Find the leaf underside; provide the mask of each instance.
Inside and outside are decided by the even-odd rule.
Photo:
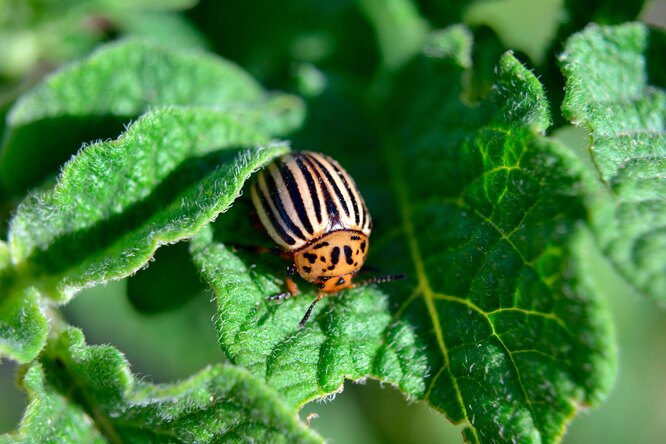
[[[592,26],[568,40],[561,58],[562,69],[567,79],[567,91],[562,109],[570,121],[588,131],[590,135],[589,151],[605,192],[593,198],[591,215],[593,226],[600,246],[625,277],[637,288],[662,304],[666,304],[666,171],[666,94],[663,89],[648,83],[648,50],[652,39],[656,40],[661,31],[655,30],[649,32],[646,26],[637,23],[611,27]]]
[[[586,213],[581,200],[578,164],[564,148],[540,135],[550,122],[549,113],[540,83],[510,53],[502,56],[492,95],[476,109],[460,104],[462,68],[455,63],[470,57],[458,54],[440,58],[431,55],[416,59],[392,88],[405,94],[392,98],[385,109],[399,109],[401,113],[387,117],[381,153],[354,152],[357,162],[368,156],[366,177],[389,177],[393,190],[383,187],[384,212],[372,210],[376,228],[371,241],[371,262],[408,273],[408,280],[379,288],[365,287],[324,299],[303,330],[296,326],[315,294],[304,285],[304,295],[277,305],[264,302],[267,296],[280,291],[280,266],[254,256],[230,251],[224,244],[237,234],[222,220],[197,235],[192,243],[193,258],[216,293],[220,313],[216,324],[221,345],[233,363],[245,367],[276,389],[291,408],[340,389],[345,379],[372,377],[398,385],[411,398],[424,399],[455,422],[466,422],[465,438],[474,442],[499,441],[556,442],[580,405],[593,405],[603,398],[612,382],[615,364],[606,309],[586,291],[579,274],[575,234]],[[467,47],[453,42],[445,47]],[[394,204],[395,212],[385,210]]]

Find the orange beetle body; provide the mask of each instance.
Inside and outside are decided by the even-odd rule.
[[[335,160],[323,154],[311,152],[292,152],[275,160],[259,173],[251,188],[251,197],[259,219],[271,238],[280,246],[284,256],[292,260],[292,264],[288,270],[287,285],[289,292],[276,295],[270,299],[282,299],[298,293],[298,288],[289,277],[296,272],[304,279],[319,287],[319,294],[301,322],[302,327],[314,306],[326,293],[334,293],[357,286],[353,279],[363,266],[368,252],[372,221],[365,204],[353,180]],[[371,282],[383,282],[399,278],[401,276],[389,276],[372,280]]]

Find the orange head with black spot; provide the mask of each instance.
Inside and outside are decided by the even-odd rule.
[[[334,293],[344,289],[353,287],[352,280],[354,276],[362,267],[366,258],[369,244],[368,236],[359,231],[343,229],[331,232],[308,244],[304,247],[294,252],[294,265],[296,270],[302,278],[318,286],[324,293]]]

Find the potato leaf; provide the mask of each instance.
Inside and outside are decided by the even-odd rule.
[[[567,89],[563,110],[568,120],[590,132],[589,151],[601,183],[602,192],[591,199],[591,217],[599,244],[621,273],[637,288],[662,304],[666,304],[666,94],[662,86],[651,85],[648,76],[648,53],[652,38],[656,41],[660,31],[654,30],[650,33],[644,25],[636,23],[610,27],[591,26],[570,38],[561,57],[562,70],[567,78]]]
[[[79,148],[82,143],[101,138],[116,137],[126,123],[155,107],[173,105],[192,105],[210,107],[235,113],[242,120],[261,128],[272,134],[284,132],[297,125],[302,117],[302,106],[299,98],[284,95],[268,96],[253,79],[233,63],[211,55],[191,50],[173,49],[140,40],[126,40],[104,46],[89,57],[56,73],[21,98],[10,111],[7,117],[7,129],[0,156],[0,180],[11,192],[18,193],[38,183],[46,174],[51,173]]]
[[[64,303],[80,289],[130,275],[145,265],[159,246],[190,237],[200,228],[228,208],[240,193],[244,182],[252,172],[288,149],[284,144],[255,145],[267,142],[267,137],[254,128],[238,123],[226,112],[202,108],[163,108],[148,113],[131,126],[118,140],[90,145],[84,149],[64,167],[55,188],[30,195],[18,208],[9,228],[9,251],[13,265],[4,269],[4,291],[0,295],[0,321],[3,343],[8,355],[25,362],[35,357],[45,338],[44,322],[34,305],[21,300],[25,288],[35,288],[43,295]],[[20,324],[31,328],[19,328]]]
[[[465,423],[464,437],[470,442],[556,442],[580,407],[597,404],[607,393],[615,375],[615,357],[607,311],[585,284],[585,273],[579,265],[578,231],[584,217],[580,164],[565,148],[542,136],[551,118],[539,80],[508,52],[500,60],[492,93],[479,107],[469,108],[461,102],[462,60],[468,65],[471,56],[444,51],[417,58],[394,82],[394,96],[383,107],[387,114],[379,117],[384,136],[379,153],[354,149],[349,153],[331,153],[343,163],[364,162],[358,180],[375,218],[370,261],[386,270],[407,272],[408,280],[379,287],[364,287],[326,298],[316,308],[309,323],[300,330],[297,324],[314,296],[314,290],[302,283],[304,295],[280,304],[266,303],[266,296],[280,291],[281,264],[230,249],[223,244],[240,236],[221,220],[210,230],[201,230],[192,243],[193,255],[216,294],[219,308],[217,327],[222,348],[234,364],[243,366],[275,388],[292,408],[341,389],[344,380],[371,377],[397,385],[410,398],[424,400],[456,423]],[[436,34],[440,47],[468,51],[469,45],[459,45],[460,29]]]
[[[198,442],[202,443],[232,442],[321,443],[321,439],[305,428],[298,418],[281,405],[278,394],[245,371],[228,366],[212,366],[185,380],[175,384],[154,385],[135,378],[122,354],[111,346],[86,346],[81,331],[70,327],[51,341],[39,363],[32,364],[22,381],[29,394],[30,403],[19,430],[13,435],[0,436],[0,442],[30,443],[37,442]]]
[[[65,165],[54,189],[33,194],[21,204],[10,224],[9,243],[13,263],[19,273],[39,277],[38,285],[51,297],[65,301],[81,288],[129,275],[144,265],[160,245],[192,236],[200,227],[228,208],[237,196],[249,174],[287,149],[285,145],[274,144],[259,148],[250,148],[259,143],[266,142],[266,137],[254,129],[238,123],[227,113],[203,108],[167,108],[148,113],[134,124],[116,141],[98,143],[87,147]]]

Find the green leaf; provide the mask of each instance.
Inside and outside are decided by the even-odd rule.
[[[93,422],[80,406],[70,402],[66,396],[55,391],[49,386],[44,374],[43,367],[38,363],[33,363],[22,378],[22,384],[27,392],[29,402],[19,428],[15,433],[0,435],[0,444],[37,443],[80,442],[91,443],[106,443],[100,433],[92,427]]]
[[[13,264],[22,279],[30,280],[47,295],[65,301],[81,288],[127,276],[144,265],[160,245],[192,236],[199,228],[227,209],[238,195],[244,182],[253,171],[288,149],[285,145],[275,144],[254,148],[247,148],[266,141],[266,137],[251,127],[237,123],[228,113],[202,108],[167,108],[148,113],[129,128],[118,140],[98,143],[87,147],[65,165],[54,189],[33,194],[20,205],[10,225],[9,242]]]
[[[33,288],[25,290],[9,290],[6,285],[1,286],[3,293],[0,297],[0,357],[8,357],[22,363],[29,362],[35,358],[45,343],[48,331],[48,324],[40,302],[40,294]]]
[[[591,201],[591,216],[599,244],[621,273],[636,287],[662,304],[666,303],[666,95],[664,90],[649,84],[647,52],[651,34],[644,25],[636,23],[612,27],[591,26],[568,41],[561,57],[562,70],[567,78],[567,89],[563,110],[568,120],[590,132],[589,152],[596,167],[602,190]]]
[[[83,442],[84,438],[104,442],[102,437],[111,442],[304,442],[322,442],[318,436],[306,429],[296,416],[281,405],[277,394],[246,371],[228,366],[210,366],[188,379],[175,384],[155,385],[140,381],[135,378],[122,354],[110,346],[86,346],[81,331],[70,327],[49,344],[42,358],[43,368],[38,364],[33,365],[26,375],[25,384],[29,391],[30,403],[16,439],[20,442],[39,442],[53,438],[50,442]]]
[[[551,119],[541,85],[510,53],[501,58],[492,94],[479,107],[469,108],[460,102],[462,69],[458,62],[469,61],[469,54],[443,54],[419,58],[399,78],[391,90],[398,93],[384,106],[392,115],[381,118],[381,153],[351,148],[349,153],[331,153],[345,165],[360,161],[363,174],[356,177],[375,220],[368,263],[383,266],[383,272],[406,271],[408,280],[383,286],[354,289],[321,301],[303,330],[297,325],[314,296],[313,288],[301,283],[303,295],[279,304],[266,303],[266,297],[280,291],[283,263],[229,250],[224,244],[243,237],[222,219],[210,230],[201,230],[192,242],[192,254],[215,292],[219,308],[217,327],[221,346],[233,364],[244,366],[277,390],[292,408],[341,389],[344,380],[371,377],[397,385],[410,398],[424,400],[456,423],[466,423],[465,438],[473,442],[556,442],[580,407],[595,405],[606,396],[615,375],[614,345],[607,310],[586,286],[576,234],[586,213],[579,194],[582,187],[578,162],[568,150],[541,135]],[[447,48],[470,48],[459,44],[460,30],[453,28]],[[381,158],[389,165],[384,171]]]
[[[255,81],[234,64],[214,56],[190,50],[177,50],[138,40],[128,40],[104,46],[89,57],[56,73],[19,100],[7,115],[8,128],[0,156],[0,180],[10,191],[17,193],[36,184],[48,173],[52,172],[79,148],[82,143],[96,139],[114,137],[122,131],[124,123],[156,106],[173,105],[193,105],[214,107],[237,114],[238,118],[272,134],[286,132],[299,124],[303,113],[301,101],[293,96],[268,96]]]
[[[545,86],[551,103],[560,105],[564,100],[565,90],[564,86],[565,80],[558,66],[558,57],[564,50],[564,44],[573,33],[580,31],[590,23],[607,24],[619,24],[637,19],[647,2],[643,0],[594,0],[582,2],[577,0],[564,0],[561,9],[558,28],[545,52],[546,54],[539,69],[542,74],[541,80]],[[564,125],[567,121],[557,112],[554,117],[556,127]]]

